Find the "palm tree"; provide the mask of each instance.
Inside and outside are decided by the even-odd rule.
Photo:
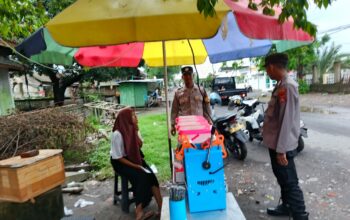
[[[339,52],[341,48],[341,46],[339,45],[335,45],[333,42],[330,46],[326,46],[324,50],[319,53],[318,52],[318,57],[316,61],[317,74],[318,74],[321,84],[322,82],[322,76],[330,70],[333,66],[335,61],[340,59],[341,53],[340,55]]]
[[[340,53],[341,46],[339,45],[335,45],[333,42],[330,46],[326,46],[320,53],[319,49],[317,52],[318,56],[316,61],[315,64],[316,69],[314,72],[315,79],[317,82],[319,78],[322,84],[323,74],[329,72],[332,68],[335,75],[334,74],[335,83],[340,82],[341,74],[341,69],[346,68],[350,66],[350,63],[349,58],[350,54],[346,53]],[[348,59],[343,59],[346,58]]]

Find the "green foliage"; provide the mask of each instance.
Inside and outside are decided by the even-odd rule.
[[[296,28],[300,28],[307,32],[313,36],[315,36],[317,30],[316,26],[307,20],[307,15],[306,11],[309,7],[309,2],[306,0],[262,0],[259,4],[254,2],[251,0],[248,3],[247,7],[253,10],[258,10],[258,7],[261,7],[263,10],[263,14],[273,16],[275,15],[274,6],[279,6],[283,9],[279,16],[278,21],[282,23],[286,21],[291,17],[292,17],[294,21],[294,25]],[[197,0],[197,8],[199,12],[204,14],[205,17],[210,16],[212,17],[215,16],[215,6],[218,0]],[[312,0],[319,8],[327,8],[332,1],[330,0]],[[232,0],[235,1],[240,1],[238,0]]]
[[[147,115],[139,117],[139,126],[144,142],[142,149],[145,155],[145,159],[149,165],[155,164],[158,170],[158,178],[162,181],[170,179],[171,175],[170,170],[170,166],[167,135],[166,119],[166,115],[155,114],[153,115]],[[172,138],[172,147],[176,146],[175,138]]]
[[[240,60],[238,61],[234,61],[232,64],[232,66],[233,70],[237,70],[242,68],[243,62],[244,61]]]
[[[155,164],[158,170],[158,174],[157,175],[160,181],[168,180],[171,176],[170,172],[169,157],[167,135],[166,120],[166,116],[157,114],[155,115],[141,115],[139,118],[139,127],[144,141],[143,143],[142,150],[145,155],[145,159],[149,165]],[[88,160],[97,170],[96,174],[97,178],[102,179],[113,176],[113,172],[112,167],[109,160],[110,156],[110,140],[104,140],[100,141],[96,148],[89,153]],[[172,146],[176,146],[176,142],[174,138],[172,141]],[[94,120],[96,119],[88,120],[94,124],[98,122]]]
[[[88,69],[83,73],[81,73],[86,75],[83,78],[83,80],[93,81],[102,82],[110,81],[114,79],[121,78],[123,79],[125,77],[118,68],[108,67],[103,67],[99,68]]]
[[[68,149],[64,151],[63,154],[65,164],[73,164],[82,163],[88,160],[88,155],[81,151],[83,150],[72,149]]]
[[[207,17],[209,16],[212,17],[216,15],[215,8],[214,8],[218,0],[197,0],[197,9],[202,13],[203,11],[204,16]]]
[[[7,40],[15,40],[23,38],[29,35],[37,29],[45,24],[48,20],[48,18],[45,14],[45,8],[42,1],[32,0],[23,0],[19,1],[7,0],[0,0],[0,22],[1,26],[0,31],[0,36]]]
[[[101,93],[95,92],[83,92],[82,94],[81,92],[81,97],[83,97],[83,99],[87,102],[93,102],[100,101],[102,100],[102,96]]]
[[[299,94],[305,94],[309,92],[310,91],[310,87],[309,86],[306,82],[306,81],[298,79],[300,80],[298,80],[299,86]]]
[[[317,67],[320,75],[321,76],[327,72],[332,68],[334,63],[338,58],[340,56],[339,51],[340,53],[341,46],[339,45],[335,45],[333,42],[331,46],[327,46],[318,54],[318,58],[316,62]]]
[[[113,170],[112,166],[110,162],[110,140],[103,140],[98,143],[98,144],[95,149],[94,149],[89,153],[88,158],[89,163],[97,170],[96,175],[97,179],[106,179],[104,178],[112,177],[114,173]]]
[[[77,0],[44,0],[45,7],[47,10],[48,15],[51,19],[52,18],[60,12],[76,1]]]
[[[0,0],[0,22],[1,26],[0,31],[0,36],[6,40],[10,40],[17,41],[29,36],[32,33],[42,26],[51,18],[75,1],[76,0],[22,0],[18,1],[10,0]]]
[[[211,86],[212,84],[212,82],[215,77],[215,75],[211,73],[209,73],[207,77],[203,80],[205,87]]]
[[[155,76],[157,79],[164,78],[164,67],[148,67],[147,70],[148,78],[153,78]],[[168,77],[168,81],[173,81],[174,75],[175,74],[180,72],[181,67],[179,66],[170,66],[172,67],[167,67]]]
[[[96,115],[90,114],[86,119],[87,123],[91,126],[96,130],[101,129],[99,128],[104,128],[104,127],[101,122],[100,118],[95,116]]]

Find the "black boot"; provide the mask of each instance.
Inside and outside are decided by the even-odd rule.
[[[288,216],[290,215],[290,211],[289,208],[282,204],[278,205],[277,207],[273,208],[267,208],[267,214],[274,216]]]
[[[308,220],[309,218],[308,219],[309,213],[307,212],[303,212],[305,213],[297,213],[293,214],[293,220]]]

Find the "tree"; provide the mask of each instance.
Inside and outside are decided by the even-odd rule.
[[[289,58],[289,62],[288,69],[295,70],[297,71],[297,75],[300,80],[304,77],[306,69],[311,68],[317,58],[315,51],[316,44],[312,42],[312,44],[305,46],[299,47],[286,52],[287,53]]]
[[[49,19],[53,17],[76,0],[22,0],[18,1],[8,0],[0,0],[0,22],[1,26],[0,31],[0,36],[6,40],[14,41],[18,41],[27,37],[45,24]]]
[[[232,64],[232,66],[233,70],[237,70],[242,68],[243,62],[244,61],[240,60],[238,61],[234,61]]]
[[[148,78],[153,78],[154,76],[159,79],[160,78],[164,78],[164,67],[149,67],[148,66],[147,71]],[[171,67],[167,67],[168,79],[169,83],[171,80],[172,82],[174,78],[174,74],[181,72],[180,71],[180,66],[169,66]]]
[[[37,29],[42,26],[48,21],[48,17],[45,12],[45,8],[41,1],[29,0],[14,1],[10,0],[0,0],[0,22],[1,26],[0,31],[0,36],[6,40],[10,40],[12,41],[24,38],[28,36],[32,33]]]
[[[322,82],[322,76],[326,73],[332,68],[335,61],[338,58],[340,49],[342,47],[339,45],[335,45],[333,42],[330,46],[326,46],[318,55],[318,60],[317,58],[316,64],[318,71],[318,72],[320,79],[321,84]]]
[[[85,69],[77,65],[73,65],[73,67],[69,67],[70,69],[65,70],[64,73],[61,73],[51,65],[51,68],[46,68],[36,65],[31,68],[36,70],[39,74],[43,74],[49,77],[52,83],[54,98],[54,102],[56,106],[60,106],[64,104],[64,95],[67,87],[71,86],[73,83],[78,82],[88,81],[93,82],[95,81],[100,82],[109,81],[115,79],[125,79],[131,76],[135,76],[139,74],[138,68],[121,68],[105,67],[89,69]],[[30,74],[32,72],[26,72]]]
[[[204,81],[205,87],[211,86],[214,78],[215,78],[215,75],[213,73],[209,73],[207,77],[202,81]]]

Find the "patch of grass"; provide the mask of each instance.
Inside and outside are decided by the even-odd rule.
[[[149,165],[155,164],[158,170],[157,178],[161,181],[169,180],[171,178],[170,163],[168,145],[167,131],[166,122],[166,115],[162,114],[149,114],[151,115],[139,116],[139,126],[141,134],[144,140],[142,150],[145,156],[145,159]],[[176,142],[174,138],[172,138],[172,146],[175,146]]]
[[[76,150],[72,150],[68,149],[63,152],[63,156],[66,164],[73,164],[80,163],[84,162],[88,160],[88,156],[87,155],[82,153],[83,152]]]
[[[140,131],[144,140],[142,150],[145,156],[145,159],[149,165],[155,164],[158,170],[157,178],[162,182],[170,179],[171,175],[170,170],[170,163],[169,156],[167,135],[166,120],[166,116],[159,114],[151,114],[149,115],[143,115],[139,116],[139,125]],[[103,179],[114,176],[113,169],[110,163],[110,140],[103,140],[98,144],[96,148],[89,153],[89,159],[90,164],[94,166],[98,170],[95,174],[98,179]],[[175,146],[176,142],[174,137],[172,141],[172,146]]]
[[[95,130],[104,129],[108,128],[107,127],[106,125],[101,122],[101,118],[94,115],[95,114],[90,114],[86,119],[87,123],[91,125]]]
[[[111,177],[115,176],[114,175],[114,174],[112,166],[110,162],[110,141],[108,140],[101,140],[95,149],[94,149],[90,152],[88,157],[89,157],[88,161],[96,170],[97,171],[93,174],[95,175],[97,179],[103,179]]]

